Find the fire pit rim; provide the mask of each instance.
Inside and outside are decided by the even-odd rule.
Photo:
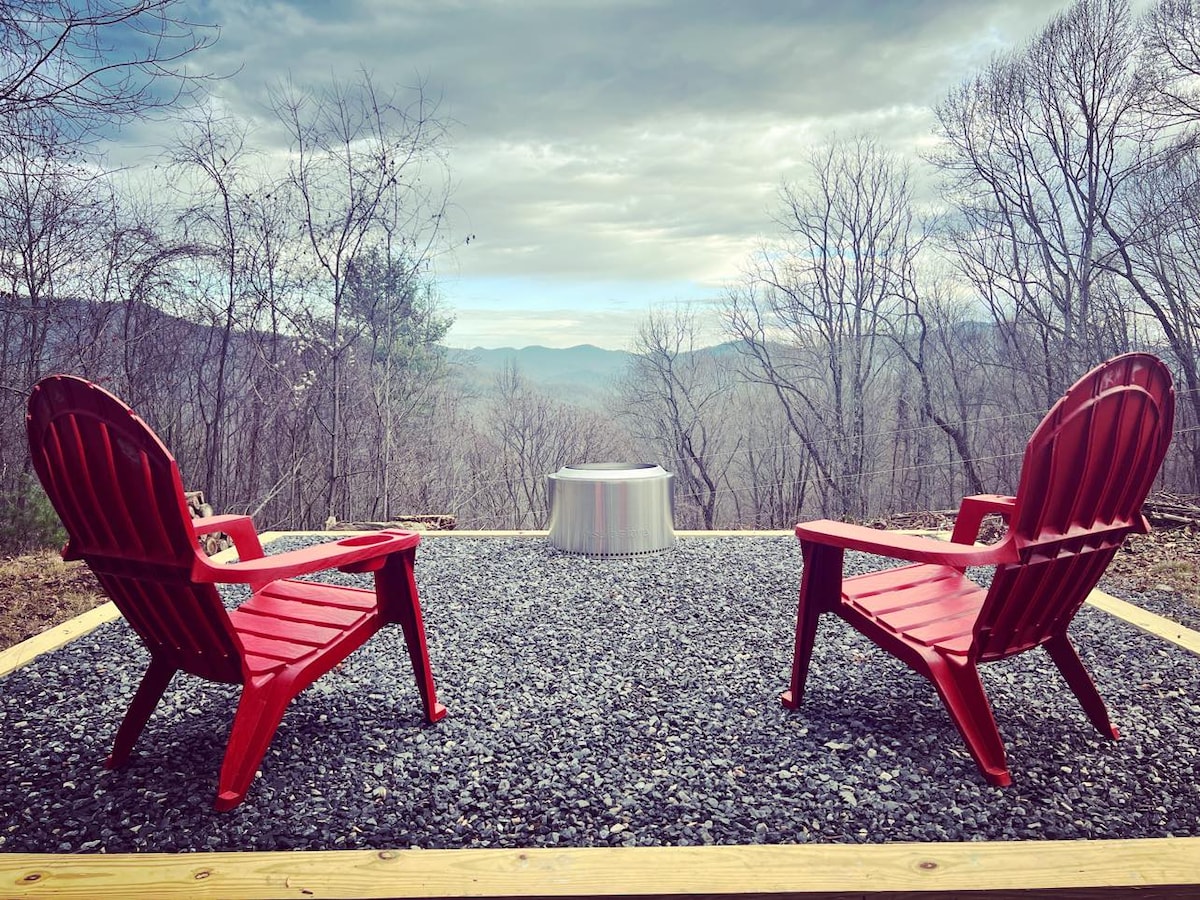
[[[563,465],[552,477],[561,478],[577,478],[591,480],[620,477],[625,478],[649,477],[667,473],[660,465],[653,463],[598,462]]]

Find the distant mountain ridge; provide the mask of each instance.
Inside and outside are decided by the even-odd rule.
[[[462,368],[465,381],[481,390],[487,390],[508,365],[513,365],[530,384],[545,393],[565,401],[585,405],[595,405],[611,393],[612,382],[623,374],[632,356],[626,351],[604,349],[588,343],[567,348],[551,348],[535,345],[518,348],[447,348],[448,359]]]

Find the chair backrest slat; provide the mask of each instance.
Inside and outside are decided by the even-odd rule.
[[[169,657],[178,667],[215,680],[238,681],[243,677],[240,644],[214,585],[194,582],[191,575],[198,551],[176,462],[152,431],[122,402],[93,384],[70,376],[52,376],[39,382],[31,395],[27,420],[33,465],[69,535],[68,553],[85,560],[152,654]]]
[[[47,474],[42,477],[43,484],[69,534],[79,533],[86,541],[100,543],[105,539],[100,532],[102,524],[84,508],[88,498],[87,490],[76,490],[75,480],[66,476],[79,468],[78,436],[70,420],[60,423],[52,423],[48,428],[41,450],[41,460],[37,449],[31,448],[35,469],[41,474],[40,461]],[[72,454],[68,448],[74,448],[76,452]]]
[[[1101,365],[1076,382],[1047,415],[1028,441],[1010,525],[1019,554],[1019,562],[997,568],[976,628],[976,651],[981,659],[1003,658],[1040,644],[1063,631],[1096,584],[1127,535],[1142,528],[1141,508],[1157,474],[1172,436],[1175,394],[1167,368],[1153,356],[1129,353]]]
[[[144,532],[135,522],[135,510],[143,509],[144,497],[133,497],[128,493],[114,489],[120,478],[114,452],[113,441],[105,424],[101,422],[97,434],[103,438],[101,446],[96,449],[98,464],[105,466],[97,486],[102,505],[108,512],[107,521],[114,534],[122,544],[147,556],[153,555],[154,551],[147,545]]]

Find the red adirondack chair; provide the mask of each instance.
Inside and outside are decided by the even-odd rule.
[[[1113,358],[1082,377],[1050,411],[1028,441],[1016,496],[981,495],[963,499],[950,542],[899,534],[825,520],[796,525],[804,562],[799,599],[791,685],[781,698],[785,707],[796,709],[801,703],[820,613],[832,612],[932,682],[986,779],[996,786],[1011,784],[1004,747],[976,666],[1044,646],[1101,735],[1120,737],[1095,686],[1067,636],[1067,627],[1128,535],[1150,530],[1140,510],[1161,464],[1172,434],[1175,395],[1168,370],[1156,357],[1135,353]],[[914,563],[876,573],[843,578],[843,551],[850,548]],[[1008,525],[1004,538],[992,546],[974,544],[983,518],[990,513],[1002,514]],[[979,587],[964,575],[967,566],[996,566],[990,588]]]
[[[385,624],[400,623],[428,723],[444,717],[432,677],[414,573],[418,534],[396,531],[367,534],[266,557],[249,516],[220,515],[192,521],[175,460],[151,429],[124,403],[97,386],[76,377],[55,374],[38,382],[30,398],[26,424],[34,467],[70,537],[63,558],[84,560],[150,652],[150,663],[117,734],[108,767],[124,764],[173,674],[180,670],[208,680],[243,685],[220,773],[216,809],[227,810],[241,802],[291,699],[359,647]],[[375,592],[292,579],[337,567],[346,572],[374,572]],[[230,534],[241,560],[217,565],[199,550],[197,537],[218,531]],[[228,612],[214,585],[245,582],[253,591],[250,599]]]

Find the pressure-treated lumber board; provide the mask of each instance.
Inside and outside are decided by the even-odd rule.
[[[1046,897],[1200,897],[1200,838],[1164,838],[1122,841],[1072,841],[918,844],[470,850],[321,851],[248,853],[40,855],[22,854],[0,855],[0,894],[21,898],[245,898],[251,900],[274,898],[625,897],[837,898],[860,897],[969,898]]]
[[[1189,629],[1173,620],[1154,614],[1143,608],[1095,589],[1086,600],[1089,604],[1146,632],[1176,645],[1195,654],[1200,655],[1200,632]]]
[[[31,662],[40,655],[59,648],[105,623],[120,617],[120,613],[112,602],[107,602],[52,628],[0,652],[0,678]]]

